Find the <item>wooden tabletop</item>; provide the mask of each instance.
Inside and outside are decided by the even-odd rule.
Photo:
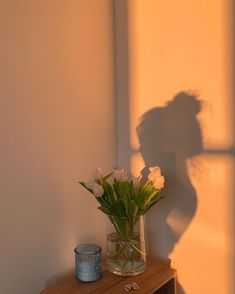
[[[173,279],[175,279],[176,271],[166,264],[158,261],[155,261],[148,264],[146,269],[144,273],[138,275],[133,277],[125,277],[117,276],[111,273],[106,270],[104,270],[102,274],[102,278],[94,282],[86,283],[77,280],[73,273],[69,276],[55,285],[41,292],[41,294],[92,294],[90,293],[99,294],[112,294],[125,293],[124,289],[126,284],[136,282],[139,286],[138,291],[133,292],[140,294],[153,293],[159,289],[168,282]]]

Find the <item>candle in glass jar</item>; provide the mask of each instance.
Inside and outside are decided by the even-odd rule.
[[[90,282],[98,280],[101,276],[102,271],[101,270],[102,265],[101,252],[101,247],[95,244],[83,244],[78,246],[77,246],[74,251],[75,251],[75,271],[76,277],[80,280],[84,282]]]

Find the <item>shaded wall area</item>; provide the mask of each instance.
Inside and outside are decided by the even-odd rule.
[[[88,179],[92,167],[101,166],[104,171],[109,171],[115,165],[115,120],[113,63],[112,4],[109,0],[93,1],[20,1],[9,0],[0,2],[0,68],[0,132],[1,136],[0,153],[0,248],[0,293],[9,294],[30,294],[39,292],[74,266],[73,248],[81,242],[96,242],[104,246],[106,221],[102,214],[97,211],[95,202],[76,181]]]

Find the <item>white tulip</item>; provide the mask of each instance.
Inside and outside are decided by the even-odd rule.
[[[103,174],[101,168],[97,167],[92,171],[92,175],[95,180],[101,180],[103,178]]]
[[[153,182],[153,186],[156,187],[154,188],[159,190],[162,189],[164,186],[165,179],[164,176],[159,176],[161,177],[157,177]]]
[[[118,181],[120,182],[127,181],[128,179],[128,175],[126,171],[124,169],[120,170],[115,169],[113,174],[113,178]]]
[[[96,197],[102,197],[104,193],[104,190],[102,186],[97,184],[93,189],[93,192]]]
[[[93,190],[94,185],[96,185],[97,184],[94,179],[91,179],[91,180],[85,183],[85,185],[88,189]]]
[[[101,185],[97,184],[95,180],[93,179],[89,181],[90,182],[85,183],[85,185],[87,188],[91,190],[96,197],[101,197],[104,193],[103,187]]]
[[[149,168],[150,172],[148,176],[148,180],[151,181],[156,189],[160,189],[164,187],[164,183],[165,181],[164,177],[161,174],[161,172],[160,168],[156,166],[157,167],[151,167]]]
[[[157,178],[156,177],[162,176],[161,175],[161,171],[159,167],[151,167],[149,168],[150,172],[148,175],[148,180],[153,181]]]

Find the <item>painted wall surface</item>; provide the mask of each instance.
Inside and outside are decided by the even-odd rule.
[[[97,210],[95,201],[76,181],[89,179],[91,168],[102,166],[105,171],[110,171],[115,162],[115,130],[112,17],[112,4],[110,0],[32,1],[1,0],[0,5],[0,128],[1,132],[0,159],[0,293],[9,294],[27,294],[38,293],[67,271],[73,268],[74,257],[73,250],[78,243],[91,241],[104,245],[106,225],[105,217]]]
[[[234,128],[234,74],[233,70],[234,58],[232,30],[233,28],[230,2],[222,0],[173,1],[131,0],[129,4],[129,49],[130,137],[132,153],[130,159],[133,172],[137,173],[145,166],[160,165],[166,178],[165,199],[148,213],[147,222],[150,254],[172,260],[172,265],[177,269],[180,288],[179,293],[194,294],[208,294],[233,293],[234,263],[234,226],[233,222],[234,208]]]

